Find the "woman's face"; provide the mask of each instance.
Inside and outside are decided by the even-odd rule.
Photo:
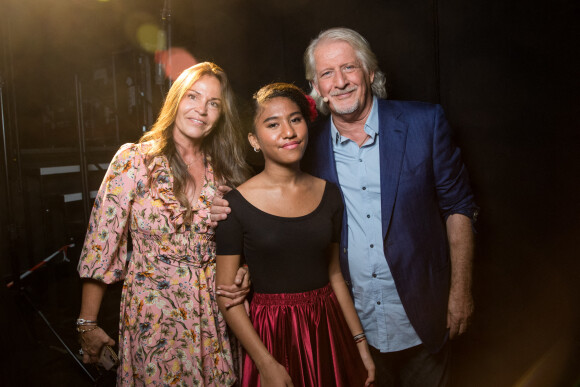
[[[174,127],[174,138],[178,141],[182,141],[187,140],[196,142],[201,140],[209,134],[220,117],[222,101],[221,98],[221,86],[220,81],[216,77],[209,75],[204,75],[194,83],[191,87],[185,94],[178,106]]]
[[[255,134],[250,133],[248,137],[251,144],[254,148],[259,149],[263,152],[266,162],[271,161],[281,164],[290,164],[299,162],[303,155],[308,141],[308,130],[307,123],[300,110],[297,104],[285,97],[276,97],[264,103],[260,106],[261,110],[255,120]]]

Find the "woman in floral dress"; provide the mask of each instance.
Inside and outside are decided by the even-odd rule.
[[[223,318],[216,304],[215,287],[215,252],[214,231],[209,225],[209,209],[218,183],[236,186],[246,179],[249,171],[242,152],[242,137],[231,90],[224,71],[213,63],[205,62],[185,70],[171,87],[156,123],[138,144],[124,144],[114,156],[95,201],[78,267],[83,283],[82,304],[77,326],[85,362],[96,362],[104,345],[114,345],[114,341],[97,325],[97,315],[107,285],[124,279],[120,314],[119,351],[120,363],[117,372],[117,385],[228,386],[235,384],[234,361]],[[128,255],[128,231],[133,245],[132,255]]]

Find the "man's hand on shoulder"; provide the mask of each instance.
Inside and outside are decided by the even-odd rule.
[[[232,189],[228,186],[220,185],[215,195],[213,201],[210,211],[210,226],[214,228],[218,226],[218,222],[226,219],[231,210],[227,201],[228,200],[223,199],[223,195],[224,195]]]

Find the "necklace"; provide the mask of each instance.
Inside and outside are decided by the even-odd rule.
[[[197,161],[201,159],[205,159],[204,158],[203,154],[201,157],[195,158],[189,163],[185,162],[185,160],[183,160],[186,166],[186,168],[189,172],[190,167]]]

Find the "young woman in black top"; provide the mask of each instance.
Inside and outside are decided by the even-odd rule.
[[[242,306],[226,307],[227,300],[219,296],[218,303],[227,322],[248,353],[244,363],[241,386],[367,386],[374,380],[374,367],[359,319],[341,272],[338,257],[338,246],[343,208],[340,191],[335,185],[300,171],[300,164],[308,139],[308,126],[315,111],[301,90],[292,84],[278,83],[264,86],[254,95],[256,111],[253,130],[248,137],[254,150],[263,152],[265,162],[264,170],[224,196],[231,206],[231,215],[217,227],[217,285],[232,284],[243,255],[250,269],[255,292],[251,305],[250,319]]]

